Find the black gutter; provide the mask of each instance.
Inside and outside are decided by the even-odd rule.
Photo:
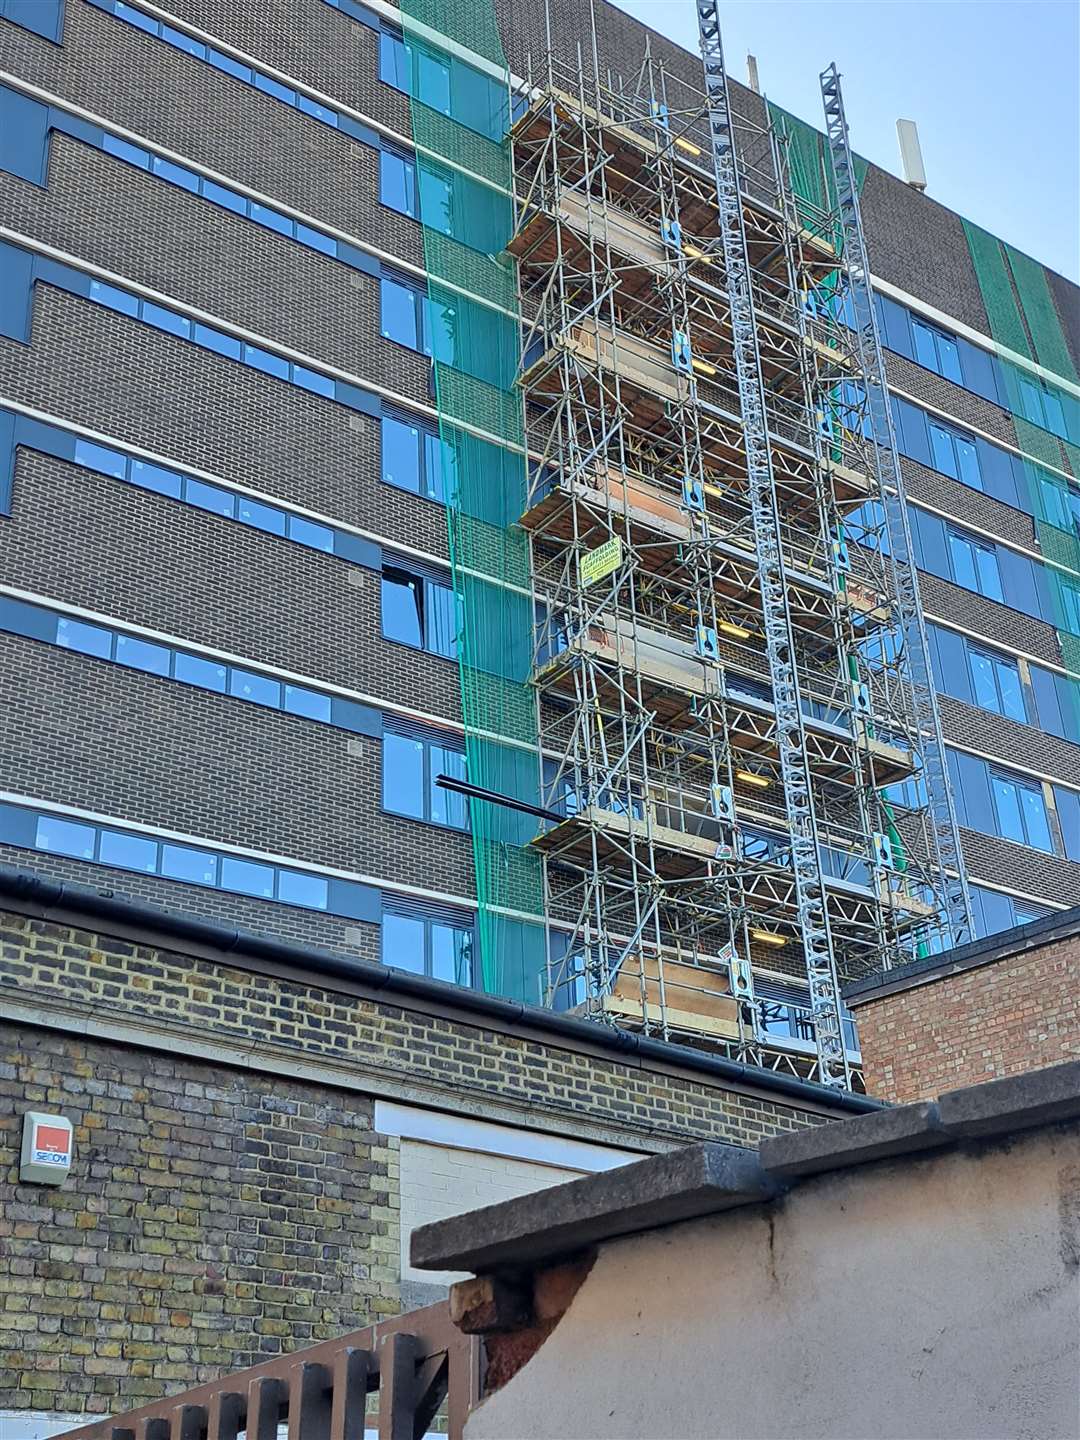
[[[526,1026],[593,1048],[674,1066],[813,1105],[858,1115],[884,1108],[881,1101],[738,1062],[588,1021],[390,969],[383,965],[285,941],[211,921],[184,916],[105,891],[55,880],[0,864],[0,896],[44,910],[63,909],[132,927],[140,927],[222,952],[305,970],[313,974],[360,983],[391,998],[418,999],[465,1011],[484,1020]]]

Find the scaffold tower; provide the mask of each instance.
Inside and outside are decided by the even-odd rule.
[[[636,76],[620,81],[601,72],[595,34],[568,64],[549,42],[543,68],[525,77],[511,130],[515,257],[524,342],[519,376],[528,462],[524,514],[536,616],[531,684],[536,694],[543,822],[528,846],[542,861],[549,1005],[850,1086],[853,1045],[838,990],[843,981],[940,947],[962,933],[965,900],[932,700],[915,653],[922,620],[914,571],[894,533],[906,507],[875,412],[881,366],[855,316],[866,258],[853,239],[850,186],[823,184],[824,207],[793,185],[789,135],[763,105],[737,108],[724,76],[714,5],[700,0],[706,87],[693,88],[647,51]]]

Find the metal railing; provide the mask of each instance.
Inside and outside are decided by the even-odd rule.
[[[276,1440],[280,1425],[287,1426],[288,1440],[364,1440],[369,1396],[377,1395],[378,1417],[369,1423],[381,1440],[420,1440],[441,1413],[448,1440],[461,1440],[465,1421],[479,1396],[479,1341],[452,1325],[446,1301],[266,1362],[128,1412],[67,1431],[62,1440],[238,1440]]]

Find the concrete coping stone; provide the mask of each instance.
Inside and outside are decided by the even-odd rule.
[[[468,1271],[475,1274],[523,1270],[618,1237],[773,1199],[798,1178],[980,1140],[1007,1137],[1018,1131],[1080,1119],[1080,1059],[1044,1069],[947,1092],[937,1101],[924,1101],[771,1137],[761,1143],[760,1152],[720,1143],[700,1143],[420,1227],[411,1236],[411,1263],[419,1269]]]
[[[1069,1062],[944,1093],[937,1101],[923,1101],[855,1118],[770,1137],[760,1144],[762,1166],[772,1175],[785,1180],[935,1148],[969,1139],[1002,1136],[1038,1125],[1055,1123],[1080,1116],[1080,1061]]]
[[[541,1261],[578,1251],[606,1240],[773,1198],[780,1187],[764,1171],[755,1150],[706,1141],[417,1228],[411,1236],[410,1257],[413,1267],[436,1270],[465,1270],[479,1275],[502,1269],[528,1268]]]
[[[988,1138],[1039,1125],[1058,1123],[1080,1117],[1080,1063],[1080,1059],[943,1093],[937,1101],[942,1123],[949,1134],[956,1138]]]

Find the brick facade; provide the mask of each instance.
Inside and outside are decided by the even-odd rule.
[[[498,1121],[510,1136],[552,1135],[644,1153],[702,1137],[752,1145],[764,1136],[840,1114],[834,1097],[812,1085],[791,1094],[754,1078],[726,1079],[670,1045],[646,1054],[611,1048],[593,1027],[542,1028],[523,1008],[490,1002],[480,1015],[447,986],[385,991],[387,971],[361,962],[319,974],[317,952],[259,961],[228,930],[187,939],[166,916],[154,930],[130,903],[94,899],[110,918],[83,915],[76,891],[67,902],[5,910],[0,927],[0,1408],[94,1413],[135,1405],[270,1354],[354,1328],[416,1300],[402,1285],[400,1212],[430,1218],[440,1165],[414,1162],[436,1148],[413,1145],[411,1179],[403,1194],[399,1158],[405,1142],[376,1130],[374,1101],[389,1098],[433,1112]],[[75,1124],[74,1171],[59,1188],[18,1184],[21,1115],[30,1108],[60,1112]],[[445,1170],[472,1176],[442,1203],[442,1213],[514,1190],[561,1176],[515,1160],[452,1160]]]
[[[937,1096],[944,1091],[1080,1058],[1080,908],[1063,915],[1052,917],[953,951],[944,959],[918,964],[851,987],[846,996],[858,1023],[868,1092],[899,1104]]]

